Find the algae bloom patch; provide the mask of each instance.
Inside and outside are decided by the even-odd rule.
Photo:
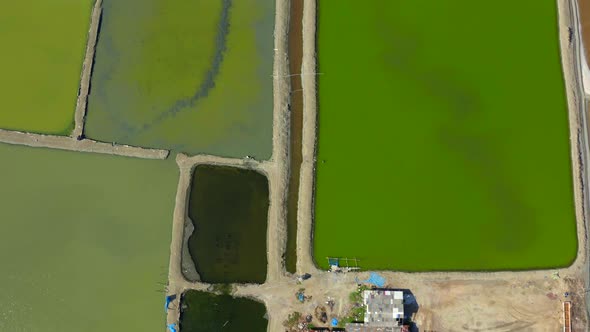
[[[329,265],[325,257],[357,257],[363,269],[438,270],[502,270],[561,267],[570,264],[576,256],[577,244],[567,107],[559,51],[556,1],[536,1],[533,15],[530,2],[509,0],[487,1],[456,0],[434,1],[377,0],[363,1],[319,1],[318,53],[319,60],[319,138],[315,208],[314,258],[323,268]]]

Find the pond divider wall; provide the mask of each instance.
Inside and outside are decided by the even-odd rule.
[[[95,5],[92,12],[91,21],[88,35],[87,48],[82,68],[81,77],[75,113],[75,126],[71,136],[75,138],[79,137],[83,137],[84,123],[87,105],[88,95],[90,91],[90,81],[95,53],[95,47],[97,42],[102,11],[102,0],[95,0]]]
[[[15,131],[4,130],[0,129],[0,142],[18,145],[24,145],[34,147],[41,147],[82,152],[90,152],[140,158],[149,159],[166,159],[170,151],[137,147],[126,145],[120,145],[95,141],[87,139],[79,140],[64,136],[57,136],[27,133]]]
[[[297,241],[297,273],[303,273],[317,271],[313,258],[313,233],[314,211],[314,197],[317,139],[317,76],[316,41],[317,7],[316,0],[304,0],[303,17],[303,46],[302,69],[303,109],[302,159],[299,195]]]

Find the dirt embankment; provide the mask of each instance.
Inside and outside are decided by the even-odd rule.
[[[88,35],[86,52],[82,68],[81,77],[77,101],[75,113],[75,126],[71,136],[76,138],[83,135],[84,127],[84,122],[86,113],[88,96],[90,88],[90,81],[95,53],[95,49],[98,38],[98,34],[102,11],[102,0],[96,0],[92,13],[89,31]]]
[[[137,147],[126,145],[120,145],[95,141],[87,139],[80,140],[70,137],[35,134],[4,130],[0,129],[0,142],[18,145],[24,145],[34,147],[41,147],[66,150],[84,152],[89,152],[141,158],[150,159],[166,159],[170,151]]]

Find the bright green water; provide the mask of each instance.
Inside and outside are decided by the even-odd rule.
[[[327,267],[326,256],[344,256],[361,258],[361,267],[368,269],[433,270],[472,270],[521,269],[566,266],[574,260],[577,248],[566,102],[560,63],[555,1],[502,1],[488,2],[461,0],[416,2],[396,0],[344,1],[321,1],[319,12],[319,101],[319,145],[315,226],[315,258],[322,267]]]
[[[182,312],[180,319],[181,332],[216,332],[220,331],[229,332],[240,332],[244,331],[253,332],[266,332],[268,323],[266,316],[266,310],[264,304],[249,299],[241,298],[234,298],[228,295],[216,295],[195,291],[187,291],[183,297],[183,305],[187,306]]]
[[[272,146],[272,84],[274,1],[258,0],[182,0],[174,1],[152,0],[103,0],[103,18],[98,42],[86,123],[86,135],[97,140],[181,151],[191,154],[206,153],[237,157],[249,155],[262,159],[270,157]]]
[[[265,176],[255,171],[236,168],[203,165],[196,167],[193,177],[193,183],[190,195],[189,215],[194,224],[195,230],[188,240],[188,247],[202,281],[213,283],[251,282],[262,283],[266,280],[267,260],[266,242],[269,199],[268,181]]]
[[[0,276],[0,331],[54,332],[163,331],[165,321],[163,292],[167,277],[171,227],[178,172],[172,161],[154,161],[4,145],[0,145],[0,184],[0,259],[2,266]]]
[[[14,130],[52,134],[69,135],[73,127],[77,95],[85,50],[93,0],[56,0],[52,1],[42,0],[32,1],[2,1],[0,13],[0,38],[2,45],[0,56],[0,100],[2,100],[0,116],[0,128]]]

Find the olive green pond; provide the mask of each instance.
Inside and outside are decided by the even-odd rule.
[[[272,150],[272,115],[273,99],[272,82],[274,11],[274,1],[258,0],[180,0],[174,1],[152,0],[103,0],[103,14],[98,39],[88,107],[85,135],[96,140],[148,147],[169,149],[190,154],[205,153],[234,157],[252,156],[261,159],[269,158]]]
[[[0,116],[0,128],[5,129],[50,134],[69,135],[73,127],[77,96],[91,15],[93,0],[34,0],[32,1],[2,1],[0,13],[0,38],[2,45],[0,56],[0,99],[2,100]]]
[[[170,240],[178,171],[173,161],[144,160],[95,154],[69,152],[0,144],[0,238],[0,259],[2,266],[0,276],[0,331],[54,332],[73,331],[97,332],[110,331],[161,331],[165,330],[164,289],[167,281]]]
[[[566,99],[559,52],[556,2],[551,0],[531,1],[500,0],[489,2],[465,0],[431,1],[374,0],[364,1],[319,1],[319,147],[317,162],[314,251],[317,264],[326,269],[328,256],[358,258],[362,269],[435,270],[494,270],[560,267],[569,265],[576,257],[577,245]]]

